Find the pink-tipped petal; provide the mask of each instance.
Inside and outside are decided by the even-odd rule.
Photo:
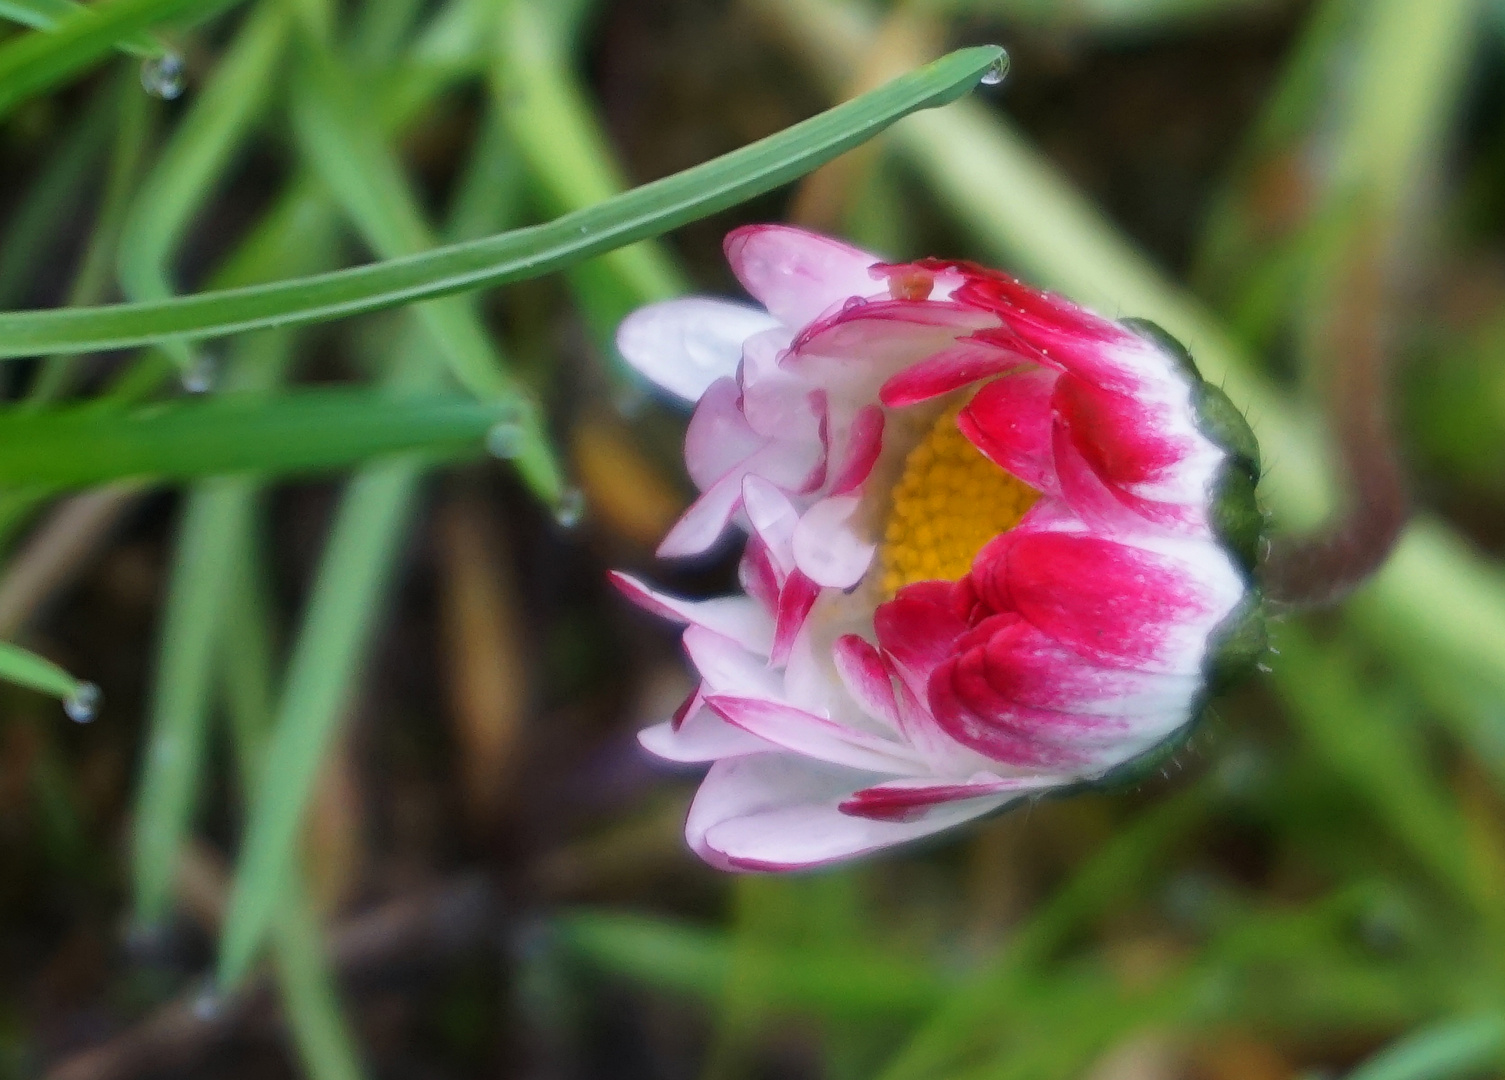
[[[701,763],[750,754],[767,752],[776,749],[772,744],[728,723],[709,709],[701,708],[692,713],[677,729],[668,721],[644,729],[638,733],[639,743],[652,754],[669,761],[689,764]]]
[[[787,226],[763,225],[739,228],[728,235],[723,246],[729,263],[744,288],[786,326],[798,327],[808,323],[833,306],[851,297],[870,296],[887,290],[869,274],[869,267],[879,262],[874,256],[829,238]]]
[[[751,652],[727,638],[701,627],[692,625],[686,629],[682,638],[682,645],[699,675],[704,695],[727,694],[742,696],[777,698],[782,692],[781,681],[776,672],[770,670],[764,657]]]
[[[780,578],[789,575],[795,568],[793,540],[799,519],[798,512],[785,494],[770,482],[758,476],[750,475],[743,480],[743,505],[747,513],[753,532],[767,553]]]
[[[877,648],[863,638],[849,634],[838,638],[834,645],[832,656],[838,674],[847,690],[867,714],[882,721],[892,729],[899,730],[900,719],[891,676]]]
[[[713,766],[697,794],[685,828],[690,847],[713,865],[730,870],[781,871],[801,869],[837,862],[937,833],[994,810],[1009,797],[1003,796],[945,805],[918,822],[890,822],[854,817],[839,812],[838,803],[856,786],[865,786],[863,774],[829,768],[787,755],[769,754],[728,759]]]
[[[1161,544],[1166,550],[1154,551],[1098,536],[1042,532],[1019,535],[990,574],[1006,573],[1006,591],[1016,610],[1035,626],[1074,651],[1106,665],[1171,674],[1190,674],[1200,671],[1211,630],[1242,596],[1242,587],[1221,551],[1204,544]]]
[[[883,404],[890,408],[902,408],[939,397],[983,379],[999,375],[1033,359],[1002,349],[994,345],[963,340],[936,353],[891,377],[882,386],[879,393]]]
[[[749,597],[720,597],[698,601],[686,600],[656,591],[626,573],[611,571],[607,576],[614,586],[637,605],[662,617],[678,622],[701,626],[734,641],[753,652],[766,656],[772,644],[773,628],[767,614]]]
[[[740,391],[734,378],[723,378],[715,381],[707,390],[697,406],[686,431],[685,456],[687,471],[703,492],[767,445],[768,440],[758,435],[749,427],[740,407]]]
[[[658,547],[656,554],[662,558],[688,557],[702,554],[716,543],[741,505],[741,476],[731,474],[706,490],[679,519]]]
[[[706,704],[727,721],[792,752],[817,760],[876,773],[906,775],[924,772],[923,764],[910,748],[901,743],[859,731],[777,701],[759,698],[713,694],[707,696]]]
[[[1043,775],[1012,777],[983,776],[960,781],[940,781],[929,779],[907,779],[890,781],[854,792],[839,804],[838,808],[843,814],[875,820],[900,822],[920,820],[939,805],[1004,794],[1019,795],[1069,783],[1070,777]]]
[[[786,665],[790,658],[792,649],[807,618],[820,594],[820,587],[797,569],[789,573],[779,594],[777,605],[777,617],[769,663],[776,665]]]
[[[830,494],[837,496],[850,494],[858,490],[867,479],[877,461],[882,449],[885,423],[883,409],[870,405],[858,410],[848,430],[846,454],[832,481]]]
[[[796,564],[805,575],[822,587],[846,589],[860,581],[871,563],[877,545],[865,540],[855,527],[853,520],[862,503],[856,496],[840,496],[822,500],[810,508],[800,519],[793,536],[793,550]]]
[[[778,325],[777,320],[763,310],[746,305],[705,298],[690,297],[653,304],[633,312],[618,326],[617,347],[624,358],[639,372],[658,385],[687,401],[697,401],[715,380],[735,373],[745,339]]]
[[[1058,490],[1052,454],[1050,403],[1057,374],[1048,369],[1037,367],[1013,372],[996,379],[984,386],[958,415],[958,427],[974,446],[1001,468],[1041,491],[1054,492]]]
[[[1121,486],[1159,481],[1182,460],[1187,448],[1166,429],[1158,410],[1131,396],[1102,389],[1070,373],[1057,380],[1052,402],[1055,413],[1068,425],[1075,446],[1106,482]]]

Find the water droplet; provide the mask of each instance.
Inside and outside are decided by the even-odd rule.
[[[174,100],[182,94],[186,84],[186,68],[183,58],[176,53],[168,52],[159,57],[148,58],[142,62],[140,76],[142,86],[150,94],[162,100]]]
[[[572,487],[566,489],[561,495],[554,508],[554,519],[561,528],[572,529],[578,526],[583,519],[586,509],[586,502],[584,494],[580,489]]]
[[[94,683],[80,682],[62,705],[69,719],[80,724],[88,723],[95,719],[101,702],[101,691]]]
[[[524,449],[524,430],[521,424],[515,421],[505,420],[495,423],[487,432],[484,439],[487,452],[498,458],[509,459],[517,457]]]
[[[196,395],[205,394],[214,388],[219,366],[217,357],[211,352],[201,352],[196,355],[192,365],[181,374],[181,384],[185,392]]]
[[[219,994],[211,983],[203,988],[194,998],[192,1005],[192,1011],[195,1018],[202,1022],[210,1022],[218,1018],[223,1011],[224,1003],[223,996]]]
[[[1004,80],[1010,65],[1009,56],[1003,52],[980,77],[980,81],[983,85],[994,86],[1001,84]]]

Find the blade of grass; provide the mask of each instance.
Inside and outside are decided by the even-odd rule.
[[[131,300],[151,300],[173,296],[172,258],[186,230],[233,159],[271,95],[288,36],[289,18],[281,3],[263,3],[252,12],[167,142],[131,207],[119,245],[118,272],[122,291]],[[186,343],[170,339],[161,345],[184,372],[193,366],[193,357]]]
[[[85,6],[74,0],[0,0],[0,18],[10,19],[34,30],[49,31]],[[129,54],[144,58],[160,58],[168,52],[163,44],[149,34],[139,32],[130,35],[117,43],[116,47]]]
[[[356,1043],[341,1009],[335,977],[328,963],[325,940],[300,875],[294,873],[288,883],[275,924],[273,938],[277,979],[282,994],[283,1010],[306,1073],[314,1080],[359,1080],[364,1074]],[[233,722],[238,769],[243,791],[252,789],[265,765],[266,744],[272,726],[271,639],[263,597],[264,583],[257,556],[260,549],[252,530],[245,530],[231,541],[224,566],[231,583],[230,618],[226,620],[217,657]],[[244,503],[253,504],[257,492],[248,486],[240,494]],[[288,338],[287,332],[269,332],[271,337]]]
[[[304,813],[322,760],[349,705],[424,471],[422,465],[404,457],[363,471],[348,484],[322,557],[290,659],[267,755],[268,764],[249,799],[249,815],[221,942],[219,984],[227,990],[239,984],[248,971],[283,894]],[[423,334],[410,330],[402,338],[395,390],[426,383],[434,377]]]
[[[1395,694],[1364,693],[1351,659],[1335,647],[1321,647],[1308,631],[1296,623],[1284,623],[1271,631],[1281,659],[1275,685],[1301,732],[1321,754],[1368,802],[1371,811],[1458,899],[1478,913],[1487,913],[1493,904],[1470,865],[1465,824],[1457,806],[1426,769],[1424,746],[1415,728],[1407,728],[1396,714]]]
[[[1412,1033],[1386,1048],[1351,1072],[1347,1080],[1450,1080],[1454,1078],[1497,1073],[1505,1059],[1505,1019],[1497,1014],[1446,1020]]]
[[[119,113],[116,88],[105,84],[93,95],[79,120],[68,128],[14,210],[0,240],[0,306],[12,306],[26,301],[35,282],[36,268],[43,263],[45,250],[55,244],[65,218],[77,210],[99,161],[106,158]]]
[[[729,207],[793,179],[862,142],[908,113],[949,103],[975,86],[1002,54],[996,47],[980,47],[959,51],[858,98],[737,151],[543,225],[340,272],[295,279],[264,287],[206,293],[159,302],[0,315],[0,357],[28,356],[51,351],[86,351],[146,344],[177,335],[193,337],[216,336],[259,327],[317,321],[539,276]]]
[[[309,46],[293,110],[295,131],[305,155],[378,255],[391,259],[429,248],[435,241],[398,161],[378,129],[354,99],[349,72],[330,54]],[[544,501],[556,502],[563,486],[559,468],[542,427],[539,411],[503,362],[480,319],[473,298],[451,297],[424,304],[415,309],[458,383],[483,399],[507,402],[518,422],[520,451],[516,463],[525,480]]]
[[[119,98],[118,128],[99,208],[84,255],[69,291],[69,305],[85,305],[101,302],[112,285],[112,266],[120,239],[122,226],[154,127],[154,116],[145,95],[134,92],[134,76],[127,72],[117,81]],[[56,398],[66,391],[76,366],[76,356],[57,355],[46,358],[27,391],[27,405],[38,406]]]
[[[233,581],[223,563],[238,537],[249,529],[252,518],[251,501],[239,497],[247,482],[229,478],[201,486],[189,495],[182,514],[163,622],[149,727],[134,820],[132,867],[136,921],[147,928],[158,925],[169,916],[178,861],[203,774],[209,703],[222,611]]]
[[[346,490],[310,594],[312,598],[294,647],[268,757],[272,764],[250,798],[251,811],[221,945],[219,976],[222,987],[237,984],[253,960],[281,892],[313,781],[346,709],[373,629],[374,615],[390,581],[405,522],[411,514],[422,473],[420,462],[402,461],[361,473]],[[350,175],[338,174],[336,192],[347,200],[344,210],[373,244],[415,241],[427,227],[398,175],[381,163],[390,151],[366,141],[365,150],[374,164],[369,190]],[[510,195],[490,188],[498,163],[488,156],[503,146],[489,140],[481,143],[464,173],[446,231],[451,238],[471,228],[493,228],[506,222],[497,217],[516,204]],[[436,343],[436,323],[410,311],[393,346],[393,368],[385,381],[392,393],[413,392],[443,380],[443,370],[429,359]],[[347,132],[338,134],[342,144],[360,140]]]
[[[811,948],[761,948],[754,954],[738,958],[733,940],[723,932],[702,929],[652,917],[622,913],[581,911],[567,914],[554,922],[564,947],[601,970],[714,1001],[733,994],[737,963],[758,966],[759,1005],[764,1008],[809,1009],[827,1016],[870,1017],[875,1013],[906,1014],[932,1007],[948,987],[947,980],[929,969],[866,951],[853,950],[832,955]]]
[[[576,79],[557,19],[533,0],[513,0],[503,8],[496,59],[492,67],[493,102],[503,116],[547,213],[565,213],[605,201],[627,187],[586,95]],[[661,245],[642,241],[580,264],[569,273],[593,336],[615,354],[614,335],[617,323],[635,307],[688,292],[687,281]]]
[[[206,7],[217,10],[225,3],[219,0],[208,6],[204,0],[104,0],[96,5],[82,6],[48,32],[33,32],[0,46],[0,118],[9,113],[19,102],[62,83],[106,54],[119,42],[140,31],[191,12],[203,17]]]
[[[64,701],[82,701],[91,694],[89,685],[77,679],[58,665],[12,643],[0,642],[0,679],[50,695]],[[80,718],[92,719],[91,715]]]
[[[294,389],[267,399],[242,395],[150,405],[127,413],[103,413],[87,406],[0,418],[0,484],[40,483],[53,489],[96,484],[123,478],[179,479],[247,472],[285,474],[337,469],[392,453],[417,451],[428,457],[451,458],[481,455],[486,433],[499,424],[511,427],[516,420],[506,407],[458,395],[432,393],[398,398],[364,389]]]

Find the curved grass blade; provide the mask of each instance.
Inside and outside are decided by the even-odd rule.
[[[61,22],[83,9],[84,5],[72,0],[0,0],[0,16],[35,30],[51,31]],[[143,58],[158,58],[167,54],[166,46],[145,32],[137,32],[118,42],[116,47],[125,52]]]
[[[329,537],[291,657],[267,757],[269,764],[248,800],[251,809],[222,940],[219,970],[220,985],[234,985],[244,976],[274,918],[295,863],[294,854],[305,807],[326,750],[346,713],[417,496],[424,469],[419,461],[400,459],[364,470],[347,489]],[[373,243],[402,243],[402,234],[425,232],[428,226],[409,199],[400,176],[380,180],[389,151],[381,140],[371,141],[348,129],[329,133],[340,143],[363,144],[373,169],[366,183],[336,167],[331,170],[349,215]],[[446,231],[452,237],[469,228],[495,229],[516,201],[494,190],[497,144],[484,140],[475,151],[452,207]],[[444,370],[430,360],[438,336],[421,308],[410,312],[392,346],[393,365],[384,382],[392,392],[419,392],[443,380]],[[344,128],[337,113],[324,117]]]
[[[131,208],[119,244],[118,274],[122,290],[132,301],[162,299],[176,292],[171,280],[172,256],[189,224],[232,159],[270,95],[288,34],[289,18],[283,4],[262,4],[248,19],[152,168]],[[193,356],[185,343],[175,340],[164,342],[165,349],[183,371],[192,366]]]
[[[129,205],[142,171],[142,163],[153,137],[155,113],[145,95],[135,92],[135,77],[127,70],[114,80],[119,101],[115,144],[110,156],[94,224],[68,293],[68,305],[100,303],[113,287],[116,255]],[[29,407],[40,407],[66,393],[76,373],[77,356],[55,355],[44,360],[25,395]]]
[[[358,1046],[340,1004],[337,983],[327,957],[324,937],[301,876],[295,874],[286,887],[274,934],[276,969],[286,1020],[304,1068],[311,1080],[359,1080],[364,1075]],[[264,586],[260,552],[251,530],[237,536],[222,555],[222,570],[229,583],[229,617],[222,628],[218,660],[228,709],[232,716],[239,779],[242,790],[253,790],[264,765],[265,749],[273,722],[271,633],[262,593]],[[255,490],[241,480],[244,501],[255,500]]]
[[[37,269],[67,221],[81,212],[81,207],[100,162],[106,159],[121,111],[114,86],[102,85],[41,165],[17,203],[12,204],[5,227],[0,233],[0,305],[9,306],[26,303],[36,283]],[[16,177],[7,182],[13,193],[19,185]]]
[[[116,42],[146,28],[206,6],[203,0],[104,0],[96,6],[82,7],[47,33],[32,33],[0,47],[0,118],[7,114],[18,102],[61,83],[115,47]]]
[[[1505,1059],[1505,1019],[1498,1014],[1449,1019],[1412,1033],[1387,1047],[1349,1074],[1348,1080],[1447,1080],[1470,1076],[1496,1075]]]
[[[399,162],[380,131],[351,92],[352,80],[333,55],[309,48],[293,104],[294,128],[306,157],[357,226],[363,237],[380,255],[390,258],[432,247],[434,237]],[[470,297],[448,297],[418,306],[415,312],[459,385],[481,398],[508,402],[518,419],[519,451],[514,462],[535,493],[546,502],[556,502],[565,486],[536,407],[506,366]]]
[[[19,646],[6,642],[0,642],[0,679],[56,697],[63,701],[78,700],[90,689],[89,685],[77,679],[58,665]]]
[[[558,17],[549,7],[531,0],[517,0],[506,7],[491,75],[494,104],[503,117],[548,212],[561,213],[596,204],[617,195],[627,187],[593,109],[572,71],[572,61]],[[635,307],[686,293],[689,284],[662,245],[645,240],[580,264],[570,272],[570,283],[594,337],[613,354],[615,325]]]
[[[132,868],[135,916],[142,925],[155,925],[168,914],[179,852],[192,825],[197,789],[206,767],[203,758],[210,707],[215,642],[223,640],[228,608],[237,601],[226,589],[240,583],[235,570],[253,528],[260,489],[253,477],[219,477],[202,483],[188,493],[180,522],[161,633],[143,765],[134,811]],[[220,274],[231,281],[257,281],[289,269],[312,270],[333,264],[336,251],[334,212],[306,186],[294,186]],[[278,387],[291,362],[294,334],[269,330],[237,339],[227,361],[227,391],[267,395]],[[256,698],[254,690],[236,686],[231,706]],[[240,642],[232,651],[237,665],[252,652]]]
[[[0,315],[0,357],[19,357],[54,351],[83,351],[146,344],[176,335],[206,337],[269,326],[317,321],[547,274],[737,204],[794,179],[864,141],[913,111],[947,104],[973,88],[1005,55],[995,46],[960,50],[860,97],[722,157],[539,226],[367,266],[260,287],[204,294],[153,303]],[[180,3],[185,0],[112,0],[114,4]]]
[[[248,472],[279,474],[337,469],[389,454],[414,450],[435,458],[478,457],[486,433],[498,424],[513,422],[508,408],[458,395],[395,398],[365,389],[303,389],[268,398],[236,396],[153,405],[126,413],[106,413],[87,407],[0,418],[0,485],[88,486],[128,477],[170,480]]]

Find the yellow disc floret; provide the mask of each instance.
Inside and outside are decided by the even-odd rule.
[[[901,478],[895,486],[880,553],[884,591],[890,596],[903,586],[921,580],[956,580],[966,574],[979,550],[991,539],[1016,525],[1040,494],[983,456],[958,429],[956,420],[959,408],[943,412],[924,439],[906,457]]]

